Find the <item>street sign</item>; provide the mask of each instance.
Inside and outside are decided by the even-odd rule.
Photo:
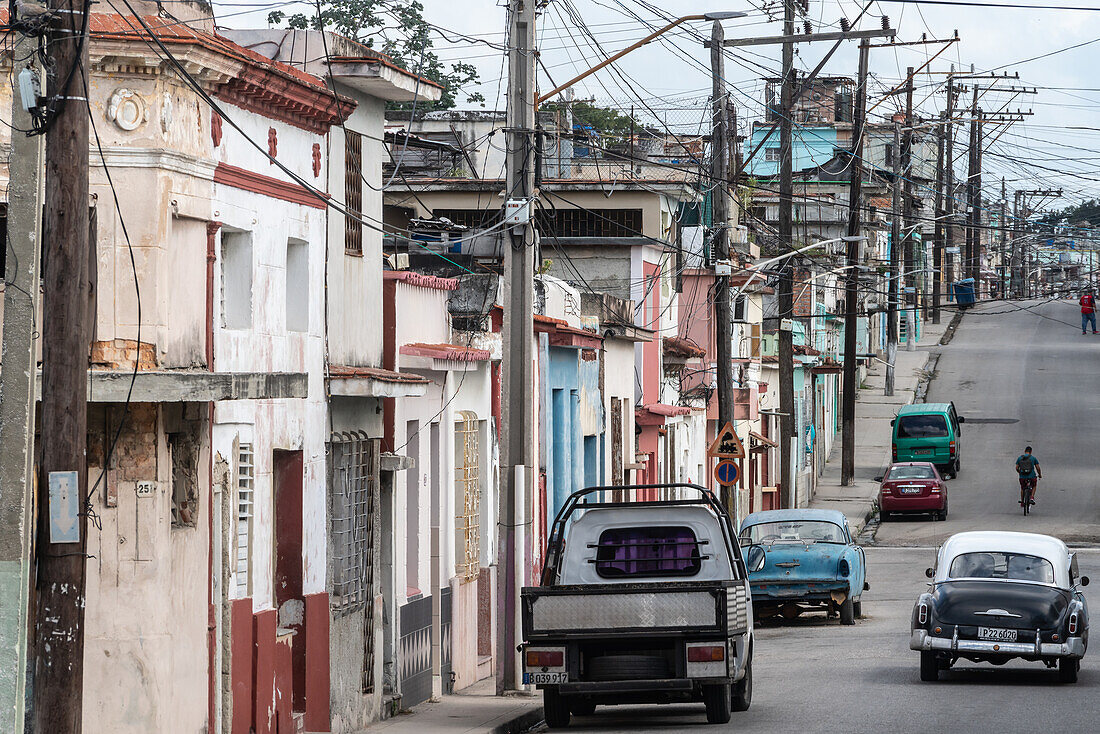
[[[737,464],[732,460],[726,460],[719,461],[714,470],[714,477],[717,482],[724,486],[732,486],[737,483],[739,472]]]
[[[742,459],[746,457],[746,452],[731,423],[727,422],[718,433],[715,440],[708,449],[708,456],[721,459]]]

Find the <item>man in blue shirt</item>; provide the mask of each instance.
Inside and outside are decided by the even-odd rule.
[[[1037,458],[1032,455],[1032,446],[1027,446],[1024,453],[1017,458],[1015,466],[1019,476],[1021,489],[1021,496],[1020,505],[1023,506],[1027,490],[1031,489],[1031,497],[1030,504],[1035,504],[1034,498],[1037,487],[1037,481],[1042,478],[1041,469]]]

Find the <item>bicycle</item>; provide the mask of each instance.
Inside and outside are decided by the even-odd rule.
[[[1030,506],[1034,503],[1032,499],[1036,488],[1037,478],[1033,477],[1027,480],[1022,487],[1021,502],[1024,516],[1030,515]]]

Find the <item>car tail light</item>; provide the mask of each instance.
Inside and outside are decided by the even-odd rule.
[[[881,487],[881,491],[884,496],[891,496],[892,494],[891,487],[885,485]]]
[[[1071,636],[1077,634],[1079,625],[1079,620],[1077,612],[1073,612],[1070,616],[1068,624],[1068,632]]]
[[[918,608],[917,620],[920,625],[923,625],[927,624],[929,616],[929,611],[927,603],[921,603]]]
[[[949,451],[951,456],[953,457],[955,453],[956,449],[956,442],[954,441],[950,441],[949,444]]]
[[[725,660],[725,645],[706,645],[704,646],[688,646],[687,653],[688,662],[693,663],[716,662]]]
[[[838,571],[840,575],[845,577],[849,575],[850,571],[850,567],[848,562],[846,559],[842,559],[839,563]]]
[[[892,460],[896,462],[898,458],[898,450],[896,445],[892,447]]]
[[[528,668],[555,667],[562,667],[564,664],[564,650],[526,650],[526,663]]]
[[[935,484],[931,486],[931,490],[930,490],[932,494],[939,494],[941,493],[941,489],[940,485],[936,484]]]

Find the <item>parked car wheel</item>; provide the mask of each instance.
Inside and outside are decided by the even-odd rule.
[[[853,609],[855,618],[859,619],[863,618],[862,605],[862,601],[857,601],[853,603]]]
[[[948,516],[948,505],[946,499],[944,505],[944,506],[941,510],[934,514],[934,520],[946,521]]]
[[[1073,684],[1077,682],[1080,663],[1079,659],[1069,658],[1062,658],[1059,660],[1058,675],[1059,682],[1065,684]]]
[[[570,709],[567,700],[561,696],[556,687],[549,687],[544,690],[544,718],[548,727],[552,729],[565,728],[570,724]]]
[[[886,511],[880,511],[880,515],[879,518],[881,523],[887,522],[891,518],[891,513]]]
[[[752,663],[751,658],[746,662],[744,675],[742,679],[733,684],[732,688],[731,707],[732,711],[740,712],[747,711],[751,705],[752,693]]]
[[[574,700],[569,707],[572,714],[580,716],[588,716],[593,714],[596,708],[596,703],[586,700]]]
[[[730,684],[706,685],[703,689],[703,697],[706,709],[707,721],[712,724],[724,724],[729,722],[731,718],[731,708],[732,696]]]
[[[855,621],[854,600],[848,596],[840,606],[840,621],[842,625],[854,625]]]
[[[921,651],[920,656],[920,680],[927,682],[933,682],[938,680],[939,674],[939,666],[934,653],[927,651]]]

